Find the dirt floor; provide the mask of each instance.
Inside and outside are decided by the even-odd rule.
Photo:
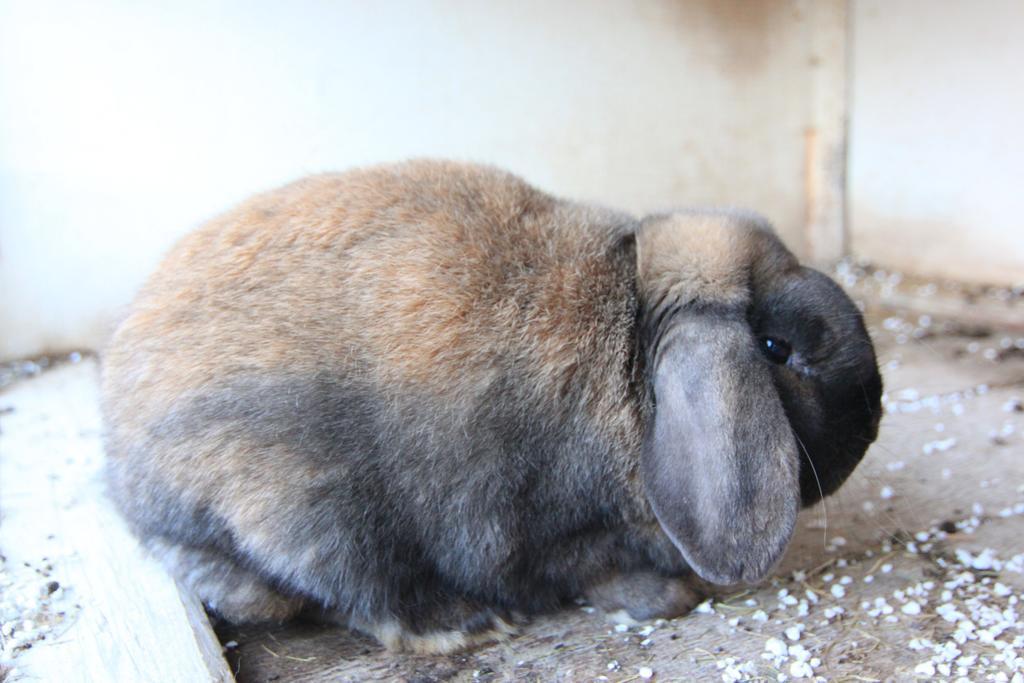
[[[839,494],[801,515],[796,537],[774,578],[763,585],[720,595],[683,619],[641,624],[615,624],[585,604],[533,621],[508,641],[463,655],[443,657],[394,656],[370,640],[347,630],[307,624],[268,628],[223,628],[218,632],[238,681],[355,681],[382,679],[417,681],[566,680],[921,680],[1024,681],[1024,318],[1006,318],[1012,325],[1004,329],[983,325],[967,314],[968,324],[891,311],[871,311],[870,319],[886,381],[886,412],[879,441]],[[0,390],[0,459],[12,448],[40,448],[40,467],[75,467],[64,448],[83,448],[96,453],[95,362],[89,357],[42,372],[7,365]],[[16,567],[0,558],[0,659],[31,681],[27,644],[38,653],[66,619],[75,619],[75,600],[61,597],[84,589],[47,574],[45,559],[19,557]],[[5,557],[18,556],[17,549],[0,548]],[[874,283],[887,287],[885,274]]]

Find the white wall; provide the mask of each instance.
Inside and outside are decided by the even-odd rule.
[[[453,0],[366,2],[94,1],[0,0],[0,358],[100,344],[115,313],[177,235],[247,195],[311,172],[419,155],[476,159],[504,165],[552,192],[642,211],[683,204],[734,204],[755,207],[776,221],[797,249],[802,249],[803,193],[803,132],[809,107],[807,79],[793,76],[807,68],[806,0],[702,2],[589,0],[480,2]]]
[[[994,284],[1024,284],[1024,2],[1017,0],[855,0],[853,7],[849,196],[851,248],[856,255],[909,272]]]

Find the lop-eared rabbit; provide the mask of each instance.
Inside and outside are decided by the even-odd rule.
[[[418,161],[309,178],[252,199],[181,240],[145,285],[105,352],[102,390],[110,494],[139,537],[214,613],[234,622],[281,620],[315,612],[369,633],[393,650],[447,652],[502,637],[519,617],[552,609],[577,595],[638,619],[679,616],[701,599],[700,583],[757,582],[770,572],[791,537],[798,509],[839,488],[876,436],[882,386],[871,342],[857,308],[829,278],[800,264],[759,216],[738,212],[680,212],[643,218],[554,198],[493,167]]]

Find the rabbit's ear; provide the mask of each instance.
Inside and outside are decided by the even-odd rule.
[[[648,499],[660,524],[698,575],[714,584],[760,581],[779,559],[793,531],[800,501],[798,448],[775,386],[746,321],[739,314],[722,317],[722,311],[689,309],[664,320],[654,354],[649,358],[655,403],[653,419],[646,435],[642,460],[642,475]]]

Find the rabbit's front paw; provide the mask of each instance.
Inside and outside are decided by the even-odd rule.
[[[706,585],[694,575],[675,577],[665,577],[654,572],[642,571],[617,575],[588,589],[586,595],[588,600],[614,618],[627,617],[619,620],[645,621],[660,618],[669,619],[687,614],[706,597]]]

